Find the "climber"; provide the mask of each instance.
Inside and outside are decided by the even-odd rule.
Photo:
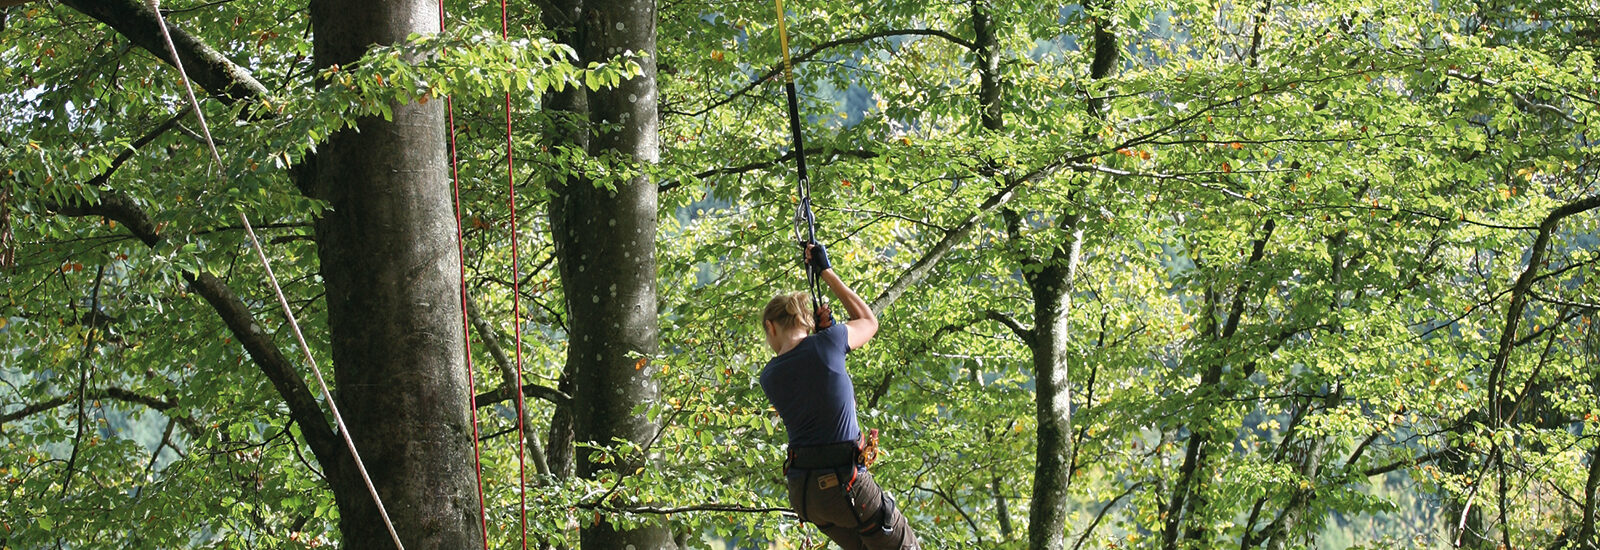
[[[875,483],[867,468],[876,453],[875,431],[868,442],[859,428],[853,385],[845,364],[845,354],[864,345],[878,330],[878,321],[864,300],[851,290],[832,269],[823,245],[809,241],[804,251],[807,270],[824,282],[844,305],[851,321],[833,324],[826,306],[814,307],[805,292],[778,295],[768,303],[761,319],[767,342],[775,354],[759,375],[762,389],[781,417],[788,434],[788,457],[784,465],[791,505],[802,520],[817,525],[824,534],[845,550],[895,550],[920,548],[916,537],[892,498]]]

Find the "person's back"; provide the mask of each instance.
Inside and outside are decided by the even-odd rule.
[[[860,430],[857,422],[853,385],[845,366],[845,355],[848,351],[847,325],[837,324],[805,338],[792,349],[771,359],[761,373],[760,383],[769,400],[784,420],[790,446],[806,447],[860,440]]]
[[[846,550],[887,550],[920,548],[916,537],[890,496],[876,484],[863,461],[861,434],[857,418],[853,384],[845,364],[846,353],[863,345],[877,332],[878,321],[865,302],[833,272],[822,247],[811,242],[807,250],[809,266],[844,304],[853,320],[809,334],[822,312],[806,312],[809,295],[798,293],[776,296],[766,306],[762,322],[768,345],[776,354],[761,371],[760,381],[765,394],[783,420],[789,438],[788,457],[784,464],[791,504],[801,519],[817,525],[829,538]]]

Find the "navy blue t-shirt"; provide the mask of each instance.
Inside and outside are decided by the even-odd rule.
[[[764,393],[784,421],[791,448],[860,440],[853,385],[845,366],[845,355],[849,352],[847,327],[841,322],[807,337],[792,349],[770,360],[761,372],[760,381]]]

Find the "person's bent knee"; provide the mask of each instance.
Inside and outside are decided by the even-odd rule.
[[[887,492],[883,492],[878,512],[873,518],[861,526],[860,533],[867,547],[876,550],[914,550],[919,548],[915,535],[910,529],[904,516],[898,509],[895,501]]]

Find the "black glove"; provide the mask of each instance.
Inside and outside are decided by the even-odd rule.
[[[825,247],[820,243],[813,241],[808,241],[802,245],[806,248],[808,260],[807,265],[811,272],[820,275],[823,271],[833,268],[828,256]]]

